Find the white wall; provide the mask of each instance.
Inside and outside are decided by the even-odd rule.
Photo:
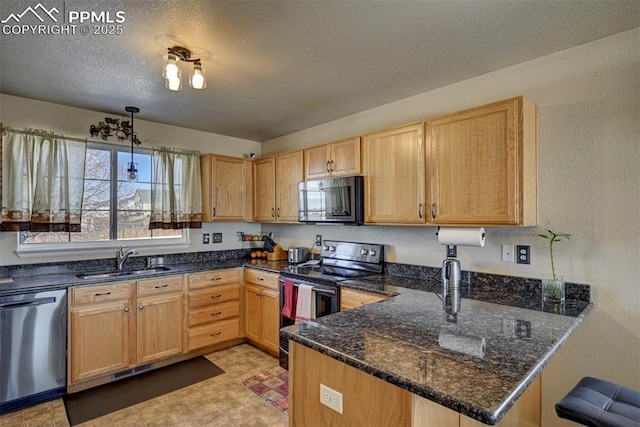
[[[550,270],[547,241],[535,236],[546,225],[573,235],[570,242],[556,243],[556,269],[566,280],[591,284],[596,306],[588,318],[549,364],[543,376],[543,420],[545,426],[571,426],[556,417],[553,405],[584,375],[595,375],[640,390],[640,135],[640,28],[618,35],[444,87],[263,143],[263,155],[329,142],[523,94],[538,107],[538,207],[540,227],[519,229],[489,228],[485,248],[457,248],[463,269],[536,278]],[[419,265],[440,266],[445,249],[437,244],[434,227],[392,227],[372,226],[356,227],[285,225],[263,225],[263,231],[276,231],[276,238],[285,246],[311,246],[316,233],[332,239],[383,243],[387,245],[387,260]],[[528,266],[501,262],[501,244],[526,244],[532,246],[532,264]]]
[[[34,128],[51,130],[69,137],[90,138],[89,126],[103,120],[106,116],[117,117],[116,115],[74,108],[61,105],[0,94],[0,121],[5,127],[19,128]],[[252,152],[260,154],[261,144],[257,142],[135,119],[135,129],[144,147],[161,146],[170,146],[194,149],[204,153],[214,153],[242,157]],[[188,248],[155,250],[141,249],[141,255],[151,255],[161,253],[192,252],[241,248],[241,244],[236,235],[237,230],[249,233],[259,232],[260,224],[230,223],[205,223],[202,229],[189,230],[191,243]],[[113,257],[115,252],[111,250],[102,252],[97,254],[93,252],[82,255],[74,254],[71,259],[69,255],[50,253],[39,257],[21,258],[15,254],[17,243],[17,233],[3,232],[0,236],[0,265],[26,264],[67,260],[72,259],[87,259]],[[223,232],[223,243],[202,245],[202,232]],[[123,118],[128,118],[123,102]]]

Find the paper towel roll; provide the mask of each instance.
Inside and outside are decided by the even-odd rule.
[[[485,232],[484,228],[445,228],[441,227],[438,232],[438,243],[445,245],[468,246],[477,246],[484,247],[485,241]]]
[[[479,358],[483,358],[485,354],[486,341],[484,337],[481,338],[463,335],[459,335],[451,333],[440,333],[438,339],[438,343],[442,348]]]

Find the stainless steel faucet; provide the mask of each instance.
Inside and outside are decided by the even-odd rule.
[[[131,249],[125,250],[129,246],[124,245],[126,246],[119,247],[117,250],[116,255],[116,259],[118,271],[122,271],[123,267],[123,265],[130,255],[138,255],[139,251],[136,249]]]

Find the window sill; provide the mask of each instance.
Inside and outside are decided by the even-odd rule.
[[[190,240],[186,232],[185,237],[173,240],[160,242],[148,239],[144,240],[127,240],[113,241],[91,242],[82,242],[59,244],[45,244],[21,245],[18,241],[17,248],[14,252],[18,257],[26,259],[33,258],[40,258],[44,255],[51,257],[54,253],[56,258],[61,257],[67,258],[73,256],[89,255],[92,257],[112,257],[119,247],[126,246],[140,250],[142,254],[146,250],[155,252],[163,250],[187,249],[190,245]]]

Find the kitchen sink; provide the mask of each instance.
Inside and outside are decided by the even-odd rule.
[[[80,273],[76,274],[77,277],[83,279],[92,279],[113,278],[117,278],[133,276],[138,276],[151,274],[169,271],[172,270],[168,267],[160,266],[158,267],[153,267],[135,270],[112,271],[106,272],[90,272]]]

